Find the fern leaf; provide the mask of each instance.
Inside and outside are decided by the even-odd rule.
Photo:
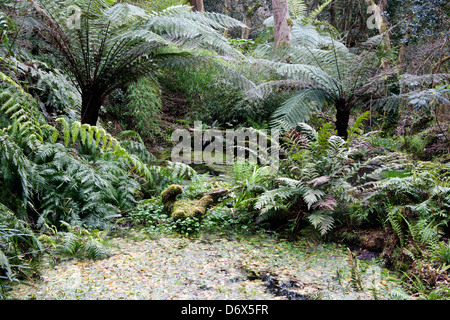
[[[334,219],[331,215],[326,212],[322,211],[314,211],[314,212],[308,215],[307,218],[312,225],[317,229],[320,231],[321,235],[325,235],[332,227],[334,223]]]

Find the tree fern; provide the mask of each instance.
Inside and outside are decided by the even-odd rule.
[[[115,90],[145,76],[155,77],[162,67],[176,66],[179,61],[191,57],[196,49],[207,50],[215,54],[231,56],[241,58],[242,56],[218,30],[227,28],[244,26],[241,22],[221,14],[202,12],[192,12],[190,6],[177,6],[158,12],[147,13],[140,8],[127,3],[115,3],[112,7],[102,0],[80,1],[58,1],[41,0],[29,2],[28,12],[41,22],[41,34],[51,46],[66,70],[70,73],[81,94],[82,101],[81,122],[96,125],[100,107],[105,98]],[[67,24],[68,20],[73,22],[73,13],[66,9],[75,4],[82,12],[77,29]],[[189,53],[181,50],[189,50]]]
[[[373,75],[378,66],[373,52],[364,52],[359,55],[353,53],[341,43],[326,35],[320,33],[316,28],[297,21],[292,27],[293,39],[290,47],[272,50],[268,45],[261,46],[255,51],[261,59],[255,61],[256,64],[264,64],[280,75],[281,81],[287,85],[287,79],[291,80],[294,86],[298,83],[303,83],[292,95],[273,115],[271,126],[288,130],[294,129],[298,122],[304,122],[308,120],[313,112],[319,110],[326,105],[334,106],[336,110],[336,127],[339,136],[347,138],[348,118],[351,109],[362,102],[365,96],[366,83]],[[267,83],[260,86],[266,91]]]

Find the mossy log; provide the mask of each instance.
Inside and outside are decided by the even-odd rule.
[[[173,206],[176,200],[178,195],[183,193],[184,192],[183,188],[179,185],[171,185],[165,190],[161,193],[162,202],[163,202],[165,208],[170,212],[172,212],[173,208]]]
[[[184,219],[188,217],[195,217],[199,218],[205,214],[207,209],[214,203],[214,201],[211,196],[205,196],[199,200],[190,201],[188,200],[180,200],[176,201],[173,205],[172,218],[175,219]]]
[[[165,190],[161,193],[162,201],[165,207],[171,214],[172,218],[177,219],[184,219],[188,217],[200,217],[204,215],[209,207],[214,204],[215,201],[211,195],[204,195],[201,199],[197,200],[177,200],[177,196],[183,193],[183,188],[178,185],[171,185]]]

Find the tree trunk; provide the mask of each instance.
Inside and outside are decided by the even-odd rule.
[[[203,0],[191,0],[191,6],[194,8],[191,10],[196,11],[204,11],[204,5]]]
[[[341,100],[336,103],[336,120],[335,124],[337,132],[338,135],[345,139],[347,139],[348,135],[347,129],[348,129],[349,120],[350,116],[350,106],[345,100]]]
[[[291,35],[292,21],[289,16],[288,5],[287,0],[272,0],[273,11],[274,21],[274,46],[289,45],[291,41]]]
[[[243,28],[241,38],[247,40],[249,37],[252,25],[252,23],[251,21],[254,16],[259,8],[261,7],[261,3],[259,2],[257,2],[257,3],[247,10],[247,12],[244,18],[243,22],[247,27],[248,28]]]
[[[337,27],[336,23],[335,4],[333,1],[329,6],[330,20],[330,24],[334,26],[335,27]]]
[[[248,28],[243,28],[241,36],[241,38],[247,40],[249,37],[252,25],[251,26],[251,22],[249,18],[245,17],[243,21],[243,22],[247,27]]]
[[[88,90],[82,92],[82,97],[81,124],[88,124],[92,126],[95,126],[97,122],[100,108],[103,102],[103,98],[99,95],[97,90],[93,89]]]
[[[411,35],[410,32],[410,28],[408,27],[405,38],[401,45],[399,52],[398,61],[398,65],[401,67],[403,65],[407,50],[408,43]]]

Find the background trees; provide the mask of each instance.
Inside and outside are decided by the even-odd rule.
[[[203,11],[204,9],[204,7],[203,0],[191,0],[191,6],[193,6],[193,10],[196,11]]]

